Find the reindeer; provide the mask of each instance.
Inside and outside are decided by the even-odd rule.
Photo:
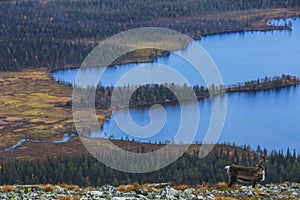
[[[225,168],[227,171],[229,178],[228,182],[228,186],[231,187],[234,182],[238,181],[244,183],[251,183],[253,188],[255,188],[256,184],[257,183],[265,180],[265,171],[263,166],[263,162],[267,162],[266,161],[266,158],[267,157],[263,156],[263,161],[260,158],[258,165],[255,167],[249,167],[245,166],[237,165],[226,166]]]

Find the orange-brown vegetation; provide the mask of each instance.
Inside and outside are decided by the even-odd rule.
[[[150,193],[153,192],[158,193],[162,190],[154,187],[152,186],[154,185],[148,184],[144,184],[141,186],[143,190],[144,189],[146,192]]]
[[[15,186],[9,185],[4,185],[0,187],[0,191],[3,192],[7,192],[14,191],[15,190]]]
[[[47,192],[53,192],[55,188],[54,187],[54,186],[50,184],[46,184],[48,185],[43,186],[44,191]]]
[[[66,86],[53,82],[45,68],[38,69],[32,69],[19,72],[0,72],[0,84],[1,88],[0,93],[0,113],[4,113],[0,118],[0,128],[1,132],[0,143],[0,150],[2,150],[18,143],[18,141],[25,138],[29,138],[35,140],[55,140],[63,138],[65,133],[72,133],[76,132],[72,114],[72,108],[63,106],[72,99],[72,87]],[[21,149],[20,154],[15,152],[14,157],[26,159],[30,159],[33,147],[32,146],[34,142],[29,145],[20,147]],[[99,110],[96,115],[101,125],[109,116],[111,111],[103,111]],[[36,149],[40,149],[43,151],[38,153],[40,157],[45,155],[42,154],[52,152],[43,150],[45,146],[53,144],[46,142],[37,146],[43,146],[43,148],[33,148]],[[67,155],[68,151],[63,150],[63,154]],[[54,156],[49,154],[44,157],[51,157]],[[83,150],[79,155],[85,152]]]
[[[85,190],[90,191],[95,191],[97,189],[94,187],[88,186],[90,187],[85,188]]]
[[[174,186],[174,189],[183,191],[189,188],[189,186],[184,184],[182,185]]]
[[[64,184],[60,184],[59,186],[68,190],[70,190],[75,191],[79,189],[79,186],[75,185]]]
[[[61,196],[57,199],[62,200],[78,200],[81,198],[78,196],[73,196],[68,195],[64,196]]]
[[[240,199],[245,200],[252,200],[255,198],[249,197],[231,197],[227,196],[215,195],[215,199],[218,200],[242,200]]]
[[[140,186],[138,185],[140,184],[134,183],[133,184],[127,185],[120,185],[118,188],[119,191],[124,192],[129,192],[137,190]]]

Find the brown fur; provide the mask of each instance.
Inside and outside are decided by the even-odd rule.
[[[263,167],[260,164],[256,167],[248,167],[239,165],[235,165],[227,166],[224,168],[228,170],[227,171],[229,178],[228,182],[228,186],[231,187],[234,182],[239,181],[245,183],[251,183],[254,189],[257,183],[258,182],[263,181],[265,177],[265,172]]]

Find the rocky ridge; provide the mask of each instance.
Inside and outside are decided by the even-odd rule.
[[[80,188],[77,186],[68,187],[48,185],[44,186],[40,185],[30,185],[0,186],[0,199],[23,199],[60,199],[64,200],[69,199],[92,200],[92,199],[111,200],[131,200],[164,199],[171,200],[179,199],[183,200],[185,199],[189,200],[200,199],[246,199],[300,199],[300,183],[293,183],[271,184],[259,185],[254,189],[249,186],[242,186],[238,185],[233,188],[227,188],[222,183],[220,187],[211,188],[205,187],[188,188],[175,186],[173,187],[169,184],[164,183],[162,184],[148,184],[141,186],[132,186],[134,185],[114,187],[109,185],[107,185],[95,188]]]

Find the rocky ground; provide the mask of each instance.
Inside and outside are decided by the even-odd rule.
[[[48,185],[19,185],[11,186],[5,185],[0,187],[0,199],[44,199],[59,199],[63,200],[72,199],[78,199],[87,200],[91,199],[116,200],[161,199],[229,199],[300,199],[300,183],[292,183],[274,184],[258,185],[256,189],[253,189],[249,186],[243,186],[237,185],[233,188],[226,188],[224,183],[213,187],[201,186],[194,188],[189,188],[186,186],[176,186],[172,187],[168,184],[155,184],[135,185],[131,185],[115,187],[109,185],[105,185],[97,188],[79,188],[78,186],[62,185],[58,186]]]

